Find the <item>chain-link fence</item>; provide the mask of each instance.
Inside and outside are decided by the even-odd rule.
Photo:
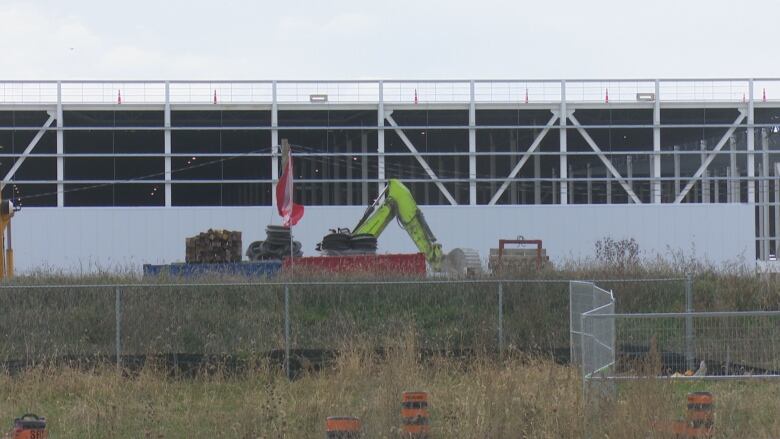
[[[684,383],[684,388],[690,388],[691,380],[714,380],[719,381],[780,379],[780,311],[625,313],[616,313],[616,303],[612,293],[586,282],[570,282],[570,337],[573,362],[582,368],[585,431],[588,437],[595,437],[610,429],[610,422],[603,422],[605,413],[612,412],[623,403],[637,405],[636,401],[624,400],[620,389],[625,389],[628,398],[635,398],[635,393],[662,392],[663,384]],[[637,383],[653,381],[658,385],[637,389]],[[692,298],[689,292],[686,308],[690,309]]]
[[[570,291],[568,280],[429,280],[393,281],[210,283],[206,284],[140,283],[117,285],[0,285],[0,361],[13,367],[63,358],[84,361],[98,359],[129,365],[154,357],[178,364],[214,357],[243,362],[269,358],[290,370],[325,360],[340,350],[358,343],[381,350],[410,338],[422,352],[459,352],[465,355],[491,355],[518,351],[551,355],[561,362],[568,361],[570,333],[566,323]],[[664,292],[657,299],[677,309],[683,289],[678,281],[663,289],[657,281],[619,280],[610,282],[622,286],[627,298],[647,295],[648,284],[657,284],[655,290]]]
[[[585,331],[611,325],[615,330],[613,346],[616,351],[616,360],[609,376],[615,379],[628,379],[647,376],[674,377],[692,375],[697,378],[719,379],[761,377],[780,377],[780,311],[747,311],[741,312],[649,313],[636,314],[588,313],[583,314],[583,324],[588,326]]]
[[[469,355],[500,353],[508,349],[529,350],[559,350],[566,346],[565,327],[560,324],[566,308],[566,281],[486,281],[423,280],[403,281],[178,284],[65,285],[0,286],[0,360],[14,367],[51,360],[72,359],[82,361],[102,359],[128,365],[153,357],[176,363],[198,363],[209,357],[227,358],[231,361],[268,357],[283,364],[287,370],[305,367],[329,358],[337,351],[357,344],[383,350],[412,337],[417,349],[426,352],[457,352]]]

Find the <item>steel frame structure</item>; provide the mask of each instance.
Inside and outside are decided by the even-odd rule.
[[[386,158],[413,157],[429,177],[407,181],[433,183],[452,206],[458,204],[445,183],[468,183],[467,204],[476,205],[478,183],[497,184],[487,204],[496,205],[512,183],[533,183],[536,203],[541,181],[554,184],[556,204],[570,204],[574,184],[586,183],[590,202],[593,183],[616,182],[633,204],[643,203],[633,188],[635,182],[647,182],[651,187],[650,203],[662,203],[662,183],[674,182],[674,204],[692,201],[689,193],[696,184],[701,185],[701,202],[709,202],[725,179],[727,201],[756,204],[758,221],[757,240],[759,259],[770,259],[770,247],[780,252],[780,151],[769,150],[767,132],[779,130],[776,124],[755,122],[756,109],[780,109],[780,78],[717,78],[713,79],[481,80],[241,81],[0,81],[0,110],[45,110],[50,116],[22,154],[0,154],[0,157],[19,158],[0,184],[7,185],[46,131],[56,131],[56,154],[38,154],[34,156],[56,158],[56,180],[25,180],[25,184],[57,184],[57,206],[65,207],[64,188],[65,183],[92,184],[159,183],[165,187],[165,206],[172,206],[172,184],[217,183],[276,183],[280,137],[284,130],[370,130],[376,133],[377,148],[358,155],[377,158],[377,178],[366,180],[380,188],[387,179]],[[138,130],[161,130],[164,134],[164,154],[126,153],[120,157],[162,157],[165,171],[157,179],[133,180],[89,180],[67,181],[63,161],[69,157],[118,157],[117,153],[64,154],[64,134],[69,130],[112,130],[116,127],[68,127],[62,122],[65,111],[115,109],[162,111],[164,126],[132,127]],[[171,114],[176,110],[270,110],[271,126],[230,127],[236,129],[271,131],[271,150],[244,154],[218,153],[198,155],[220,157],[271,157],[271,179],[174,180],[171,159],[190,155],[172,152],[172,134],[181,129],[211,130],[225,127],[172,127]],[[652,145],[636,145],[635,150],[605,151],[591,136],[589,131],[616,127],[611,124],[580,124],[577,111],[594,109],[642,109],[652,111],[651,124],[626,124],[619,127],[652,129]],[[327,110],[332,109],[377,111],[376,126],[279,126],[279,112],[289,110]],[[711,150],[703,143],[701,151],[662,150],[662,128],[706,128],[727,129]],[[468,131],[468,150],[461,151],[424,152],[404,132],[415,129],[441,130],[452,129]],[[539,129],[531,143],[513,151],[477,151],[477,134],[481,129]],[[661,117],[663,109],[719,108],[736,110],[740,115],[731,123],[662,125]],[[393,117],[393,111],[416,110],[462,110],[468,113],[468,125],[399,125]],[[477,116],[481,110],[549,110],[550,119],[545,125],[478,125]],[[430,156],[465,157],[468,161],[466,177],[441,177],[426,158]],[[481,177],[476,173],[478,157],[505,157],[515,160],[508,175]],[[569,157],[596,156],[608,171],[604,176],[593,176],[589,164],[586,176],[576,176],[570,172]],[[539,157],[558,156],[558,165],[552,177],[542,177],[537,169]],[[701,164],[692,176],[681,175],[679,160],[690,155],[701,155]],[[729,156],[731,164],[726,178],[711,175],[710,164],[720,156]],[[649,158],[649,176],[634,177],[631,157]],[[558,151],[539,151],[539,146],[547,134],[557,129],[559,136]],[[386,134],[396,133],[409,152],[386,152]],[[568,133],[578,132],[592,151],[570,151]],[[738,128],[746,131],[746,149],[737,151],[732,136]],[[356,153],[296,152],[295,156],[326,157],[348,156]],[[627,175],[623,175],[613,163],[612,156],[627,156]],[[302,182],[355,184],[356,179],[324,178]],[[521,170],[533,158],[534,178],[517,178]],[[745,157],[746,169],[737,171],[737,157]],[[756,130],[761,131],[761,151],[755,149]],[[664,158],[672,158],[674,172],[663,167]],[[607,184],[607,203],[612,201],[612,185]]]

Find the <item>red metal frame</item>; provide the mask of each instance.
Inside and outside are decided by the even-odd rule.
[[[542,240],[510,239],[500,239],[499,241],[498,258],[497,265],[500,266],[501,261],[503,254],[504,249],[506,244],[530,245],[534,244],[537,246],[536,259],[536,267],[538,271],[541,267],[542,261],[542,251],[543,247]]]

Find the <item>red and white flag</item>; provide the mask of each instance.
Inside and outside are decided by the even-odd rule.
[[[277,207],[279,214],[282,218],[282,226],[290,227],[298,223],[304,212],[304,206],[293,202],[293,166],[292,159],[289,147],[282,149],[282,172],[276,189]]]

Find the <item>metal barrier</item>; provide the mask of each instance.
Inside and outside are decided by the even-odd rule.
[[[619,396],[619,382],[656,380],[669,384],[694,380],[711,380],[715,381],[773,379],[780,379],[780,352],[777,341],[780,337],[780,311],[701,312],[637,313],[616,313],[613,295],[592,283],[570,282],[571,353],[574,364],[580,367],[583,381],[584,423],[586,437],[597,436],[608,426],[601,421],[603,413],[612,411]],[[692,296],[689,276],[686,291],[686,309],[692,309]]]
[[[134,361],[137,356],[173,355],[181,363],[188,356],[233,356],[248,357],[271,354],[276,359],[282,358],[286,372],[307,367],[308,355],[324,358],[352,343],[368,343],[379,348],[389,348],[408,332],[417,338],[420,348],[432,352],[455,351],[473,354],[501,353],[508,345],[516,349],[534,349],[545,339],[551,346],[565,346],[565,328],[559,324],[564,317],[554,312],[565,299],[567,280],[411,280],[405,281],[301,282],[269,282],[188,284],[178,283],[136,283],[117,285],[0,285],[0,361],[15,363],[33,363],[59,357],[89,358],[99,356],[121,363]]]
[[[120,363],[134,361],[139,356],[173,355],[176,362],[188,356],[238,356],[244,358],[269,355],[282,361],[287,372],[307,367],[308,352],[324,358],[351,344],[362,343],[381,348],[392,348],[405,335],[414,337],[419,348],[429,352],[460,352],[466,355],[492,355],[520,351],[553,353],[559,361],[568,361],[567,342],[582,331],[579,318],[572,320],[574,328],[570,335],[566,324],[566,302],[572,292],[568,280],[450,280],[426,279],[399,281],[199,283],[133,283],[117,285],[0,285],[0,362],[24,364],[62,357],[90,358],[98,356]],[[614,284],[636,296],[646,296],[649,285],[669,280],[614,280]],[[572,283],[597,296],[583,301],[581,308],[597,303],[610,294],[589,283]],[[664,302],[672,299],[667,290],[679,295],[680,289],[666,287],[655,299]],[[576,359],[583,356],[572,351]]]
[[[592,312],[583,314],[584,333],[591,334],[606,326],[615,327],[615,336],[611,346],[615,350],[617,359],[605,378],[616,380],[643,378],[686,378],[719,380],[723,379],[780,378],[780,352],[777,348],[777,341],[780,337],[780,311],[745,311],[741,312],[700,312],[623,314]],[[584,357],[592,356],[583,363],[598,361],[600,353],[596,351],[584,352]],[[693,354],[694,365],[691,369],[686,352],[689,348]],[[689,334],[685,324],[692,321],[692,330]],[[586,379],[593,377],[585,374]]]
[[[598,102],[602,103],[647,101],[682,102],[714,101],[721,102],[744,102],[752,99],[759,102],[780,100],[780,78],[709,78],[703,79],[625,79],[519,80],[515,79],[475,80],[295,80],[272,81],[268,80],[189,80],[147,80],[103,81],[99,80],[31,81],[16,80],[0,81],[0,104],[120,104],[205,104],[214,103],[237,104],[302,103],[320,102],[310,99],[314,95],[327,95],[327,102],[342,103],[469,103],[557,103],[563,101],[574,103]]]
[[[610,315],[615,313],[615,300],[612,292],[598,287],[592,282],[571,281],[569,285],[570,299],[570,339],[571,363],[581,367],[584,381],[588,380],[595,374],[602,374],[615,364],[615,351],[614,347],[615,333],[614,321],[594,321],[586,317],[593,315]]]

